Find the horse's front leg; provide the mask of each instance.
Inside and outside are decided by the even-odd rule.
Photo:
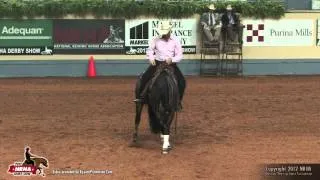
[[[43,168],[38,168],[40,172],[39,173],[40,175],[45,176],[44,172],[41,170]]]
[[[39,175],[41,175],[42,171],[41,173],[41,168],[39,167],[36,169],[39,170]]]
[[[138,134],[138,130],[141,119],[141,114],[143,107],[143,103],[141,102],[136,102],[136,109],[135,124],[135,128],[133,136],[133,142],[136,143],[137,141]]]
[[[174,115],[174,113],[172,112],[168,112],[165,118],[166,122],[164,124],[163,130],[162,134],[163,132],[162,138],[163,136],[163,140],[162,153],[164,154],[168,154],[168,153],[172,148],[170,144],[170,129],[171,125]]]

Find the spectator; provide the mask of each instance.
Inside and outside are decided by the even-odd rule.
[[[224,37],[224,39],[225,41],[230,40],[234,42],[236,39],[237,36],[239,40],[240,40],[242,32],[242,25],[240,24],[240,20],[239,18],[233,10],[232,6],[230,5],[228,5],[224,14],[223,14],[221,19],[222,23],[222,30]]]
[[[207,12],[203,13],[203,14],[200,19],[200,22],[204,33],[208,41],[218,41],[220,36],[221,28],[219,15],[216,11],[214,4],[212,4],[208,6],[208,8]]]

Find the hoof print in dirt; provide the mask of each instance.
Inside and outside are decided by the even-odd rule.
[[[137,142],[132,142],[127,146],[132,147],[140,147],[141,145]]]

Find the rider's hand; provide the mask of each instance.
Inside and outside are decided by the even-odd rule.
[[[153,66],[157,65],[156,64],[155,60],[150,60],[150,64]]]
[[[166,60],[167,64],[171,64],[172,63],[172,59],[170,58],[169,58]]]

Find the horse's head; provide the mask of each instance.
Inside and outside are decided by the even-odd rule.
[[[36,164],[40,165],[41,164],[45,166],[46,167],[48,167],[48,161],[44,158],[33,158],[32,161],[33,159],[36,163]]]
[[[48,161],[44,158],[40,158],[42,159],[41,163],[46,167],[48,167]]]

